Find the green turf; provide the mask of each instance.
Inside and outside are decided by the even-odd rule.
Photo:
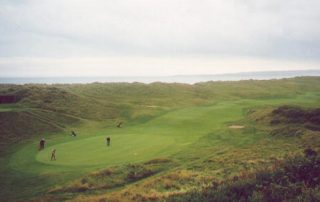
[[[47,148],[44,150],[39,152],[36,159],[41,162],[42,162],[54,165],[67,165],[71,166],[92,165],[113,165],[123,163],[133,162],[145,160],[152,158],[157,155],[168,146],[174,143],[173,138],[164,136],[154,135],[132,134],[126,134],[122,135],[110,135],[112,141],[110,146],[107,146],[105,142],[105,136],[98,136],[81,140],[75,140],[70,142],[58,144]],[[50,152],[53,148],[56,149],[57,160],[52,162]]]

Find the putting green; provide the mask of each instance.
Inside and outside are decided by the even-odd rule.
[[[233,137],[228,138],[226,131],[232,121],[242,119],[244,115],[244,109],[249,106],[256,106],[267,103],[265,101],[251,100],[243,100],[235,102],[225,102],[207,106],[196,106],[170,112],[144,123],[120,129],[110,129],[107,133],[111,138],[111,147],[106,146],[105,141],[106,135],[94,135],[90,137],[80,139],[74,138],[70,139],[66,139],[66,142],[51,145],[44,150],[37,153],[36,160],[42,163],[53,165],[76,166],[97,166],[95,165],[107,166],[144,161],[154,158],[161,157],[174,154],[179,152],[198,141],[202,137],[211,134],[217,135],[223,132],[226,142],[221,142],[218,144],[233,144],[230,142],[243,142],[242,137]],[[50,161],[52,149],[56,149],[56,161]],[[267,104],[276,104],[284,100],[275,100]],[[96,129],[85,133],[98,133]]]
[[[95,137],[72,141],[52,146],[45,149],[37,154],[36,159],[41,162],[48,164],[61,165],[76,166],[99,165],[105,164],[106,165],[114,165],[120,163],[136,162],[152,158],[163,152],[167,147],[174,143],[174,139],[168,136],[150,135],[124,134],[126,135],[111,135],[111,145],[107,146],[105,142],[105,136],[97,136]],[[52,149],[56,149],[56,161],[51,161],[50,158]]]

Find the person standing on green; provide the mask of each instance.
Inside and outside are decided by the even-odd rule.
[[[53,149],[51,153],[51,161],[54,160],[56,160],[56,154],[55,156],[56,152],[56,149]]]
[[[106,140],[106,145],[109,146],[110,146],[110,141],[111,141],[110,137],[107,137]]]
[[[43,150],[45,146],[45,140],[43,137],[40,141],[39,146],[39,150]]]

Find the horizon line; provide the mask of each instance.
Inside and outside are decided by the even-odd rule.
[[[320,73],[320,67],[319,69],[293,70],[280,70],[260,71],[245,71],[237,72],[223,73],[211,74],[213,73],[207,74],[183,74],[163,75],[142,75],[144,76],[136,75],[108,75],[100,76],[102,75],[93,76],[95,75],[87,76],[64,76],[60,75],[50,76],[45,75],[43,76],[0,76],[0,78],[111,78],[115,77],[130,78],[138,77],[143,78],[158,77],[156,78],[163,77],[178,77],[199,76],[215,76],[236,75],[240,74],[257,73],[277,73],[284,72],[288,73],[293,72],[313,72],[315,71]]]

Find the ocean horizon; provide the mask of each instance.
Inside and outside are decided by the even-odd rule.
[[[146,83],[146,84],[155,82],[176,83],[183,83],[192,84],[200,82],[217,81],[225,81],[254,80],[264,80],[277,79],[298,77],[305,76],[320,76],[320,70],[298,70],[296,71],[275,71],[253,72],[244,72],[224,74],[197,75],[184,75],[162,76],[104,76],[72,77],[9,77],[0,77],[0,84],[77,84],[96,83],[94,82],[103,83],[111,83],[122,82],[133,83],[135,82]]]

